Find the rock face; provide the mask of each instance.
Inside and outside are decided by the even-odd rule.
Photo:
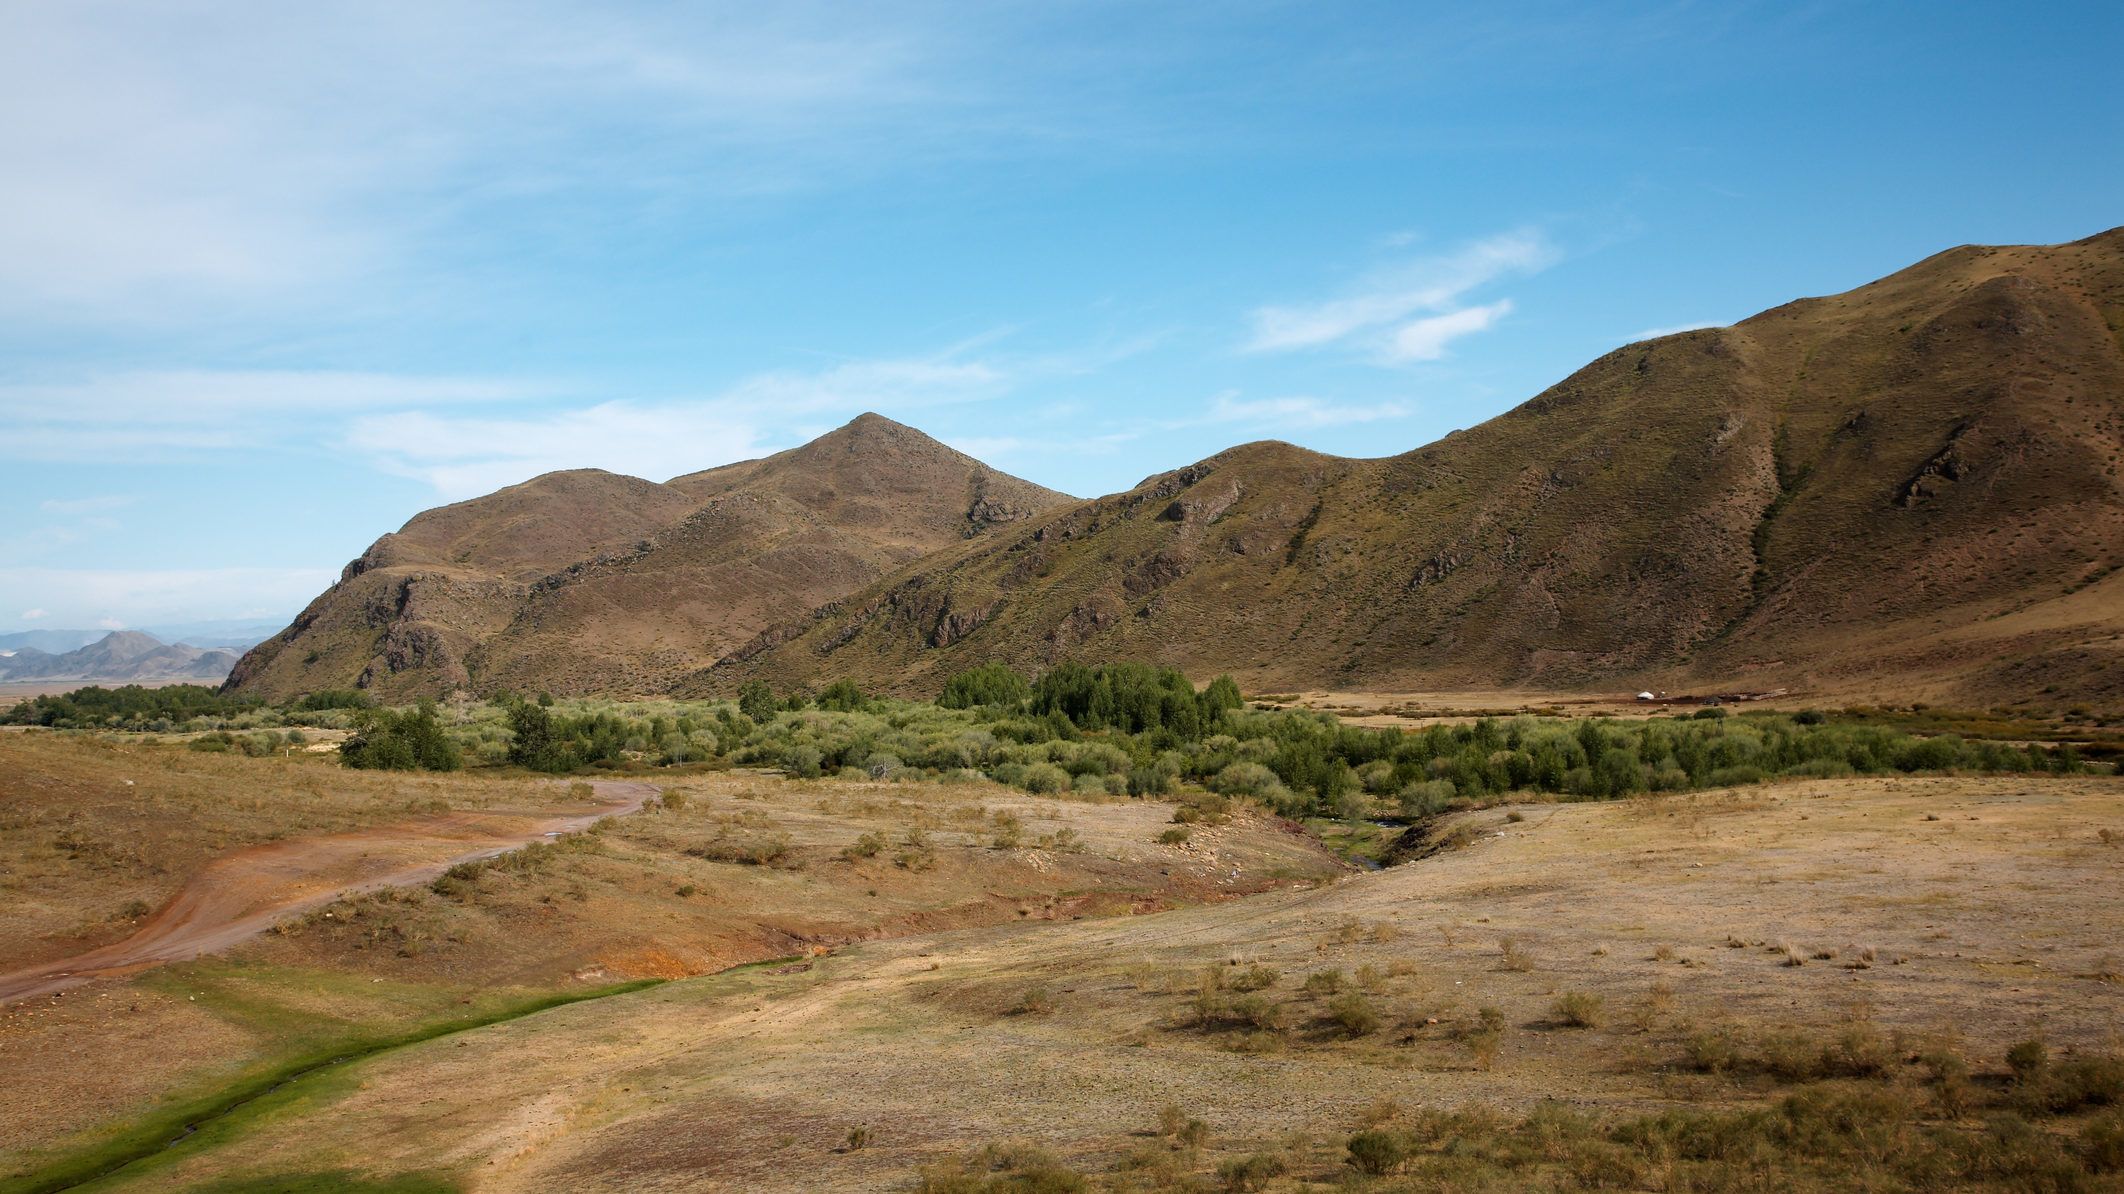
[[[0,681],[61,680],[122,683],[177,680],[217,682],[227,676],[238,659],[232,651],[201,649],[184,644],[166,644],[154,636],[139,631],[116,631],[89,645],[55,655],[33,648],[22,648],[0,659]]]
[[[1398,457],[1340,460],[1279,443],[1247,444],[1121,493],[998,528],[974,543],[918,562],[810,616],[786,621],[677,686],[686,693],[724,693],[754,675],[787,685],[846,676],[874,689],[933,694],[951,672],[990,659],[1036,670],[1062,658],[1170,663],[1199,676],[1229,670],[1251,689],[1329,688],[1782,686],[1988,701],[2041,692],[2124,698],[2124,330],[2124,228],[2066,246],[1957,248],[1847,294],[1793,302],[1729,327],[1684,333],[1618,348],[1502,417]]]
[[[591,469],[552,473],[475,500],[427,511],[378,541],[282,633],[250,651],[230,676],[230,688],[277,698],[325,688],[359,686],[393,699],[461,690],[634,694],[655,692],[753,638],[774,620],[821,606],[933,550],[972,539],[1073,500],[997,471],[891,420],[866,414],[809,444],[783,453],[655,483]]]

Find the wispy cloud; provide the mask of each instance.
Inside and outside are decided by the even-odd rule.
[[[0,459],[51,461],[167,460],[288,441],[357,412],[537,399],[557,392],[550,382],[330,371],[194,371],[119,372],[59,382],[0,384]],[[61,505],[45,504],[47,511],[63,512]]]
[[[1307,305],[1264,306],[1251,313],[1252,334],[1245,347],[1251,352],[1276,352],[1344,345],[1357,347],[1389,364],[1438,358],[1451,338],[1486,329],[1511,310],[1509,300],[1474,308],[1457,305],[1469,293],[1508,276],[1529,274],[1546,268],[1558,258],[1555,250],[1537,230],[1521,230],[1473,242],[1456,252],[1377,270],[1342,297]]]
[[[451,6],[388,5],[383,12],[177,2],[161,6],[31,5],[12,13],[0,48],[0,158],[0,308],[27,316],[171,323],[210,305],[328,293],[378,271],[411,264],[435,217],[467,219],[480,204],[558,194],[783,188],[817,174],[834,155],[881,150],[863,131],[913,125],[970,102],[929,80],[947,24],[896,31],[884,16],[604,8],[538,0]]]
[[[1490,304],[1463,308],[1445,314],[1418,319],[1395,329],[1383,350],[1384,358],[1394,362],[1428,361],[1442,358],[1450,341],[1488,329],[1513,310],[1511,300],[1500,300]]]
[[[1405,417],[1412,411],[1405,404],[1394,402],[1363,404],[1334,403],[1310,396],[1292,396],[1245,400],[1234,392],[1225,392],[1214,397],[1206,412],[1196,423],[1269,425],[1291,429],[1316,428],[1366,423]]]
[[[906,414],[942,405],[984,400],[1002,394],[1012,379],[1004,368],[986,363],[936,359],[853,361],[815,372],[775,371],[744,378],[721,392],[700,398],[653,401],[623,400],[486,414],[464,414],[411,411],[361,416],[352,421],[344,442],[388,471],[424,481],[445,498],[471,497],[554,469],[596,467],[658,480],[762,454],[843,418],[865,411]]]
[[[1648,328],[1633,333],[1628,336],[1626,342],[1634,342],[1659,338],[1691,331],[1730,326],[1726,321],[1715,321],[1707,320],[1668,326]]]
[[[113,627],[220,616],[228,610],[264,607],[276,610],[299,609],[337,577],[335,569],[244,567],[154,570],[0,567],[0,608],[20,608],[35,600],[19,617],[25,622],[50,620],[55,610],[66,625],[108,624]]]

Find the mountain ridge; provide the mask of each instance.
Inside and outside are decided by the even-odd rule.
[[[587,468],[550,473],[478,498],[425,511],[369,547],[289,628],[247,654],[230,678],[231,689],[281,697],[321,687],[362,686],[395,698],[463,689],[647,693],[718,657],[791,608],[813,608],[933,549],[1071,499],[998,471],[894,421],[868,412],[798,448],[655,482]]]
[[[2058,689],[2115,695],[2124,583],[2115,578],[2124,520],[2116,468],[2124,427],[2124,228],[2061,246],[1959,246],[1849,292],[1786,303],[1729,327],[1683,332],[1617,348],[1495,419],[1394,457],[1343,459],[1271,442],[1243,445],[890,576],[807,619],[783,623],[677,686],[681,693],[725,692],[749,677],[794,687],[845,677],[886,691],[933,692],[950,671],[992,658],[1035,670],[1063,659],[1149,659],[1200,674],[1229,670],[1253,688],[1581,687],[1591,685],[1860,687],[1906,671],[1961,697]]]

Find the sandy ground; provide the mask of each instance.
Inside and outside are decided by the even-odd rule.
[[[2124,831],[2124,788],[2112,779],[1940,778],[1830,781],[1604,804],[1542,805],[1472,814],[1465,848],[1330,885],[1145,916],[984,928],[856,946],[811,964],[700,979],[563,1009],[393,1052],[261,1111],[222,1147],[175,1154],[121,1183],[133,1189],[347,1167],[378,1175],[449,1171],[477,1190],[905,1189],[917,1165],[994,1139],[1029,1138],[1090,1169],[1112,1166],[1168,1101],[1206,1120],[1213,1136],[1204,1164],[1272,1142],[1346,1131],[1366,1104],[1527,1106],[1545,1097],[1610,1111],[1638,1111],[1735,1097],[1667,1066],[1685,1032],[1720,1024],[1832,1029],[1863,1019],[1892,1032],[1951,1035],[1992,1066],[2007,1043],[2040,1033],[2057,1050],[2116,1048],[2124,1028],[2124,850],[2099,835]],[[1205,970],[1233,973],[1258,962],[1276,973],[1263,995],[1284,1009],[1285,1025],[1266,1045],[1192,1026],[1189,999]],[[1380,1010],[1381,1031],[1350,1040],[1330,1026],[1304,977],[1332,969]],[[1508,1025],[1493,1069],[1474,1064],[1460,1035],[1482,1007],[1497,1007]],[[1563,1028],[1549,1007],[1566,990],[1601,997],[1608,1012],[1595,1029]],[[854,1127],[870,1129],[869,1147],[844,1150]]]
[[[132,935],[108,946],[0,975],[0,1003],[36,997],[228,949],[285,919],[358,893],[430,882],[458,863],[491,857],[550,836],[583,830],[604,817],[632,813],[658,791],[651,783],[603,780],[593,785],[601,801],[595,807],[539,816],[475,812],[441,814],[335,835],[291,838],[232,851],[206,865]]]

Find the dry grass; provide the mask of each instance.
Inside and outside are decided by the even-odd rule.
[[[2114,781],[1937,780],[1824,783],[1776,789],[1755,806],[1706,814],[1702,834],[1677,843],[1669,819],[1602,805],[1558,806],[1550,833],[1482,840],[1466,850],[1332,885],[1127,919],[975,928],[862,945],[795,973],[716,977],[555,1012],[369,1061],[351,1081],[153,1177],[199,1183],[233,1172],[295,1173],[321,1153],[359,1158],[371,1173],[477,1172],[483,1188],[616,1190],[679,1182],[772,1186],[800,1167],[809,1188],[854,1189],[1073,1174],[1088,1185],[1215,1184],[1227,1164],[1266,1155],[1287,1166],[1268,1188],[1331,1184],[1351,1173],[1352,1131],[1385,1132],[1385,1168],[1418,1185],[1520,1188],[1576,1183],[1714,1182],[1712,1163],[1676,1154],[1682,1140],[1721,1138],[1770,1158],[1767,1180],[1797,1189],[1952,1185],[1966,1163],[1999,1166],[1994,1182],[2103,1154],[2114,1026],[2124,1020],[2124,989],[2090,979],[2124,930],[2124,890],[2089,824],[2114,806]],[[1728,932],[1748,942],[1870,942],[1881,960],[1864,972],[1824,963],[1783,970],[1766,948],[1716,949]],[[1543,1031],[1566,993],[1619,1011],[1577,1031]],[[1660,964],[1642,947],[1590,958],[1584,941],[1672,941],[1698,965]],[[1201,1138],[1135,1136],[1166,1102]],[[1507,938],[1546,959],[1534,972],[1500,968],[1495,943]],[[1918,837],[1927,806],[1959,829],[1952,853]],[[1364,1000],[1379,1026],[1352,1034],[1334,1016],[1346,996]],[[1043,1015],[992,1016],[1037,985],[1053,994]],[[1207,1031],[1184,1026],[1206,992],[1229,1018]],[[1777,1122],[1806,1125],[1812,1160],[1781,1143]],[[1424,926],[1470,921],[1483,936],[1452,944]],[[2008,1067],[2007,1050],[2040,1027],[2045,1050]],[[880,1129],[865,1149],[838,1153],[851,1123]],[[1340,932],[1349,923],[1398,925],[1390,940]],[[2033,1135],[1983,1126],[2004,1115],[2038,1125]],[[1568,1116],[1541,1105],[1560,1089],[1580,1105]],[[1272,983],[1241,993],[1256,967],[1280,972]],[[1362,1124],[1382,1098],[1403,1104],[1392,1116]],[[1914,889],[1931,896],[1919,916],[1898,899]],[[914,1087],[925,1092],[919,1114],[897,1113]],[[1951,1133],[1939,1117],[1974,1117]]]

